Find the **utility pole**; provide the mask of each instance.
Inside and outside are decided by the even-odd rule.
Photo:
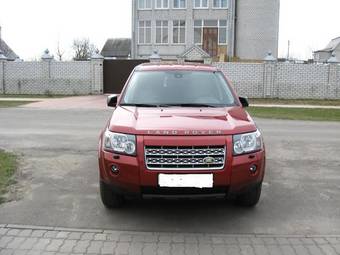
[[[288,40],[288,47],[287,56],[287,60],[289,60],[290,56],[290,40]]]

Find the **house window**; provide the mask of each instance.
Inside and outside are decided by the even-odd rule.
[[[155,3],[156,9],[168,9],[169,7],[169,0],[155,0]]]
[[[138,32],[139,44],[150,44],[151,42],[151,21],[139,21],[139,28]]]
[[[186,0],[173,0],[173,8],[177,9],[182,8],[186,8]]]
[[[173,43],[176,44],[184,44],[186,39],[185,38],[186,31],[185,28],[186,24],[184,20],[176,20],[174,21],[173,22]]]
[[[200,20],[195,20],[194,23],[194,43],[197,44],[202,44],[202,26],[203,28],[202,23],[204,21]]]
[[[227,44],[227,38],[228,40],[227,34],[228,30],[227,32],[227,20],[219,20],[218,35],[219,40],[219,44]]]
[[[151,9],[152,7],[152,0],[138,0],[138,8],[141,9]]]
[[[156,43],[159,44],[167,44],[168,42],[168,21],[156,21]]]
[[[194,43],[197,44],[201,45],[203,41],[203,28],[206,27],[214,28],[218,28],[218,43],[221,44],[227,44],[228,36],[227,24],[227,20],[194,20]]]
[[[213,0],[213,7],[216,8],[227,8],[228,6],[228,0]]]
[[[193,0],[194,4],[194,8],[208,8],[208,0]]]

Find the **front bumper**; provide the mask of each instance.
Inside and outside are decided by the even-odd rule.
[[[115,192],[130,195],[135,195],[139,196],[146,195],[163,195],[167,196],[196,195],[211,195],[218,194],[231,195],[241,193],[263,181],[265,169],[265,150],[245,155],[235,156],[232,155],[232,136],[187,137],[168,137],[146,136],[137,136],[137,156],[133,157],[124,155],[120,155],[109,152],[103,150],[100,141],[99,148],[99,158],[100,180],[111,187]],[[226,145],[225,165],[223,169],[217,170],[150,170],[146,168],[144,153],[144,145],[182,146],[207,145]],[[213,173],[213,188],[204,189],[192,188],[161,188],[158,184],[158,176],[160,173],[171,174],[202,174]],[[257,172],[253,173],[249,170],[254,164],[257,168]],[[118,171],[114,173],[111,170],[113,166],[117,167]]]

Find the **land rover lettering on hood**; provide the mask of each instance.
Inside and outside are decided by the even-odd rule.
[[[253,206],[258,203],[265,171],[265,151],[261,132],[244,108],[248,106],[247,99],[237,96],[230,83],[223,73],[216,68],[208,65],[192,64],[150,64],[138,65],[130,76],[120,95],[112,95],[108,97],[108,106],[114,108],[112,115],[100,136],[99,150],[100,189],[102,201],[106,207],[113,208],[121,206],[126,198],[131,196],[143,198],[150,197],[220,197],[230,199],[244,206]]]

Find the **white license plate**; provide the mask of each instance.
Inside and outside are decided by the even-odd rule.
[[[192,188],[212,188],[213,186],[213,174],[159,174],[158,179],[158,183],[160,187],[176,187],[181,188],[185,187]]]

